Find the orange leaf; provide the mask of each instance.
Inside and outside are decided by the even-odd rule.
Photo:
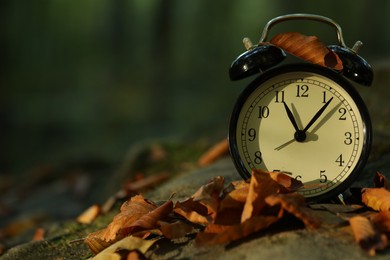
[[[166,180],[170,177],[170,174],[162,172],[162,173],[151,175],[144,178],[140,178],[139,180],[133,181],[128,181],[124,186],[124,190],[126,190],[128,194],[136,194],[151,188],[152,187]]]
[[[286,211],[290,213],[299,219],[304,223],[307,228],[312,229],[318,228],[320,226],[320,222],[313,213],[311,209],[307,208],[305,204],[304,197],[297,193],[291,193],[287,194],[276,194],[268,196],[265,200],[268,205],[272,206],[279,205]]]
[[[247,199],[245,203],[241,218],[241,222],[243,222],[258,214],[263,208],[266,205],[265,200],[266,197],[272,194],[278,193],[284,188],[272,179],[269,173],[258,169],[253,169],[251,178],[250,183]]]
[[[124,226],[118,231],[118,235],[119,233],[121,237],[124,237],[139,231],[145,230],[149,230],[154,229],[158,227],[158,221],[163,219],[165,218],[172,212],[173,208],[173,202],[170,200],[150,212],[144,215],[134,222],[129,226]]]
[[[241,218],[243,207],[243,205],[242,205],[238,208],[231,207],[222,209],[218,211],[218,215],[217,218],[214,223],[216,224],[225,225],[235,225],[241,223]]]
[[[138,195],[133,197],[129,200],[124,203],[121,207],[121,212],[115,216],[112,222],[108,225],[101,238],[108,242],[115,239],[117,235],[118,231],[124,227],[128,227],[143,216],[148,213],[155,209],[157,207],[153,203],[145,199],[144,199],[142,195]]]
[[[244,181],[231,182],[228,188],[224,190],[224,194],[222,199],[220,203],[219,211],[223,210],[227,208],[242,208],[244,205],[246,201],[248,195],[249,189],[249,183],[248,183]]]
[[[264,229],[268,227],[277,221],[279,217],[271,216],[256,216],[236,225],[226,225],[210,224],[205,228],[204,232],[199,232],[196,238],[196,241],[198,245],[206,246],[228,243],[239,239]]]
[[[356,241],[370,256],[374,256],[377,249],[383,249],[387,246],[388,242],[386,236],[377,232],[370,221],[366,217],[360,216],[355,216],[349,219],[349,221]]]
[[[226,138],[224,139],[213,146],[208,150],[200,157],[198,161],[198,165],[202,166],[206,166],[211,164],[217,160],[221,157],[227,155],[229,151],[229,148],[227,139]]]
[[[208,211],[206,207],[198,202],[194,202],[192,198],[182,202],[178,202],[176,203],[174,208],[174,212],[182,216],[188,220],[194,223],[200,224],[204,224],[211,223],[212,221],[211,217],[208,215]]]
[[[390,211],[381,211],[372,218],[372,221],[375,226],[380,231],[383,233],[389,233],[390,231]]]
[[[39,241],[44,239],[46,231],[45,233],[45,229],[41,228],[37,228],[34,233],[33,238],[32,240],[35,241]]]
[[[147,252],[149,249],[157,240],[158,239],[150,240],[146,240],[136,237],[132,236],[128,236],[114,243],[108,247],[92,258],[90,259],[92,260],[96,260],[119,259],[124,259],[120,256],[123,255],[120,253],[125,253],[125,254],[129,251],[137,250],[143,254]],[[130,258],[125,258],[128,259]]]
[[[77,222],[84,224],[89,224],[99,216],[100,212],[100,206],[96,205],[93,205],[84,211],[82,214],[77,217]]]
[[[159,221],[158,223],[162,232],[163,236],[172,239],[184,237],[187,234],[193,232],[194,228],[190,225],[182,221],[177,221],[173,223],[163,222],[165,221]]]
[[[362,198],[362,202],[367,206],[375,210],[380,211],[389,211],[390,209],[390,191],[389,191],[384,188],[365,188],[364,190],[363,188]]]
[[[377,172],[374,177],[374,183],[376,188],[385,188],[386,190],[390,190],[390,182],[382,173],[378,172]]]
[[[282,172],[271,172],[269,173],[271,177],[271,178],[284,187],[289,191],[296,191],[302,187],[303,187],[303,183],[301,181],[297,180]]]
[[[206,184],[202,186],[191,198],[185,201],[176,203],[174,211],[179,214],[191,221],[191,222],[203,224],[210,223],[214,222],[216,218],[220,200],[219,196],[223,188],[224,178],[220,176],[216,176]]]
[[[288,32],[279,34],[273,37],[270,42],[275,45],[298,57],[302,59],[322,66],[327,67],[338,70],[343,70],[343,65],[337,54],[333,52],[329,49],[315,36],[308,36],[295,32]]]
[[[106,242],[106,241],[102,239],[103,234],[105,233],[106,229],[102,229],[89,234],[84,240],[84,242],[94,254],[97,254],[98,253],[109,246],[115,242],[115,241]]]

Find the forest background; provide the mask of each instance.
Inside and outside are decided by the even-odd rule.
[[[262,0],[219,1],[201,0],[90,0],[72,1],[64,0],[12,1],[2,0],[0,4],[0,145],[0,174],[22,173],[36,165],[92,158],[113,163],[120,162],[131,145],[144,139],[163,138],[177,138],[185,140],[192,140],[203,137],[218,139],[226,135],[229,117],[236,98],[252,78],[236,82],[229,81],[228,70],[231,62],[245,50],[241,42],[242,38],[248,36],[255,42],[259,39],[264,26],[271,18],[290,13],[309,13],[323,15],[336,21],[342,27],[346,44],[351,47],[359,39],[365,44],[359,53],[375,68],[390,67],[389,59],[390,49],[390,1],[383,0],[305,1]],[[294,21],[275,26],[271,36],[279,32],[297,31],[310,35],[316,35],[327,44],[337,44],[334,28],[318,23],[307,21]],[[375,91],[375,82],[372,88],[356,87],[360,92]]]

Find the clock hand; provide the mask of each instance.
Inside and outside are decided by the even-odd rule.
[[[305,130],[300,130],[291,111],[285,102],[283,101],[284,106],[288,116],[290,120],[294,127],[295,131],[294,136],[294,140],[298,141],[299,142],[304,142],[306,139],[306,135]],[[283,145],[276,148],[280,148],[280,149],[276,149],[274,150],[279,150],[282,148],[285,146]],[[292,141],[287,142],[287,144],[293,143],[292,142]]]
[[[295,120],[294,116],[286,103],[283,100],[284,107],[287,113],[289,119],[293,126],[296,131],[299,131],[299,128]]]
[[[303,133],[306,133],[307,131],[316,121],[322,114],[333,99],[333,96],[332,98],[328,100],[314,116],[309,122],[307,126],[303,129]]]
[[[274,149],[274,150],[278,151],[287,146],[295,141],[296,141],[295,138],[292,139],[279,146]]]

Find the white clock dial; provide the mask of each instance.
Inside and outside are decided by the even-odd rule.
[[[282,171],[303,182],[304,186],[299,192],[308,198],[321,196],[343,184],[352,174],[356,174],[355,170],[362,160],[363,152],[367,153],[365,147],[367,140],[366,124],[367,118],[362,113],[354,97],[340,83],[323,74],[305,70],[298,70],[274,75],[258,84],[250,93],[241,98],[237,112],[237,117],[233,119],[235,127],[233,140],[235,144],[230,147],[236,150],[235,156],[239,158],[239,165],[249,174],[253,168],[264,169],[270,171]]]

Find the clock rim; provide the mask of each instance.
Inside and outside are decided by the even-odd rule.
[[[332,200],[349,188],[362,172],[363,169],[367,162],[371,150],[372,138],[372,128],[371,119],[367,108],[362,98],[359,93],[350,82],[340,74],[335,71],[319,65],[303,63],[295,63],[279,66],[271,69],[264,72],[253,80],[241,93],[237,99],[230,117],[228,131],[228,140],[229,148],[233,163],[238,172],[244,180],[250,179],[251,175],[247,170],[239,154],[236,135],[237,131],[236,127],[240,112],[245,102],[251,93],[257,89],[259,85],[280,74],[292,72],[309,72],[319,74],[332,80],[347,92],[355,103],[361,116],[363,124],[363,136],[364,134],[362,151],[354,168],[345,180],[334,188],[325,193],[317,196],[305,197],[306,201],[314,201],[319,202]]]

